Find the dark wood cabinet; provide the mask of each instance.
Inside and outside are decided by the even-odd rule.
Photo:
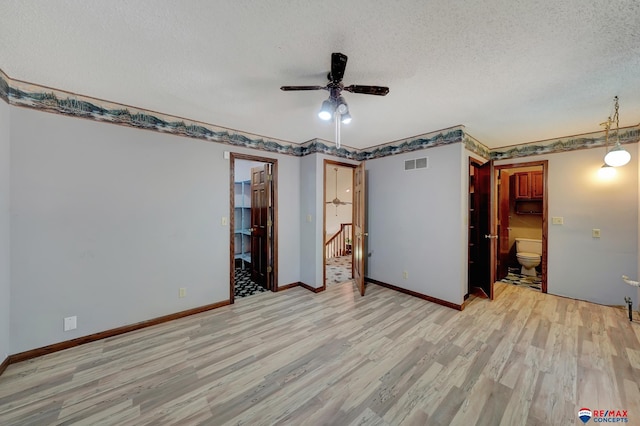
[[[515,196],[516,200],[541,200],[543,197],[543,175],[541,171],[535,171],[533,172],[520,172],[514,174],[515,185],[514,186]]]
[[[543,174],[540,170],[535,172],[531,172],[531,199],[543,199]]]

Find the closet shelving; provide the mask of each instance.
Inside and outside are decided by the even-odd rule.
[[[235,201],[234,222],[235,251],[234,255],[236,260],[241,262],[241,266],[244,270],[246,263],[251,263],[251,205],[250,180],[234,182]]]

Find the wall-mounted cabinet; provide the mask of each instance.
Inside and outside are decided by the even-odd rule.
[[[515,196],[516,200],[520,200],[543,199],[543,176],[542,171],[534,171],[532,172],[519,172],[514,174],[515,180]]]
[[[515,210],[517,214],[542,214],[543,204],[543,195],[544,187],[542,171],[532,171],[528,172],[518,172],[513,175],[513,180],[514,196],[516,201],[515,206]]]

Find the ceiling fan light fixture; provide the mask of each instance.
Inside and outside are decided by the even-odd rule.
[[[332,101],[328,99],[324,101],[323,101],[321,109],[318,114],[318,117],[323,120],[327,121],[331,119],[333,115],[333,111],[334,109]]]
[[[341,115],[341,122],[344,124],[349,124],[352,120],[352,118],[348,111],[346,113]]]
[[[337,98],[336,106],[336,110],[339,114],[343,115],[348,113],[348,106],[346,102],[342,96],[341,96]]]

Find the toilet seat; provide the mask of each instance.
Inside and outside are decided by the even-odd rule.
[[[530,258],[535,259],[540,258],[541,255],[534,253],[523,252],[521,253],[517,253],[516,256],[522,258]]]

